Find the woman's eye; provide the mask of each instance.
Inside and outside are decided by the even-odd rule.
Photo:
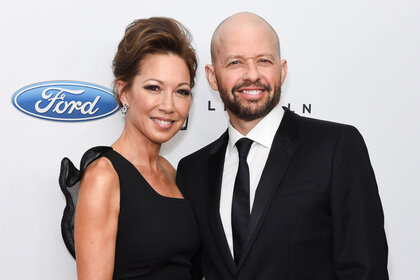
[[[186,95],[187,96],[191,94],[191,91],[187,89],[179,89],[177,92],[183,95]]]
[[[160,87],[156,85],[146,85],[148,86],[144,86],[144,89],[152,91],[156,91],[160,90]]]

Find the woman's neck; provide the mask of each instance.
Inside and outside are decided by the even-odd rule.
[[[123,131],[121,135],[117,140],[112,146],[117,152],[121,154],[130,161],[133,165],[153,169],[157,171],[159,168],[159,155],[161,147],[161,143],[156,143],[147,138],[146,136],[133,126],[126,123]]]

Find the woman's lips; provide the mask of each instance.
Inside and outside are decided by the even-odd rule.
[[[166,129],[172,126],[172,124],[176,121],[169,119],[165,118],[151,117],[152,120],[160,127]]]

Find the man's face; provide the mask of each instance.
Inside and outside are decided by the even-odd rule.
[[[218,90],[223,101],[231,117],[233,116],[245,121],[250,121],[262,118],[267,114],[278,104],[280,97],[281,87],[285,74],[286,61],[280,61],[278,45],[274,33],[270,29],[265,26],[241,27],[234,27],[222,31],[215,47],[215,58],[212,66],[210,66],[208,76],[210,84],[214,90]]]

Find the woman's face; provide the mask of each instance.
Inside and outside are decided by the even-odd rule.
[[[121,102],[129,107],[126,117],[126,124],[133,128],[153,143],[162,143],[168,141],[182,126],[188,114],[191,101],[190,74],[187,66],[184,60],[178,56],[173,54],[153,54],[147,56],[143,59],[140,74],[136,75],[133,81],[131,88],[125,92],[121,93]],[[120,90],[124,82],[120,82],[117,84]]]

